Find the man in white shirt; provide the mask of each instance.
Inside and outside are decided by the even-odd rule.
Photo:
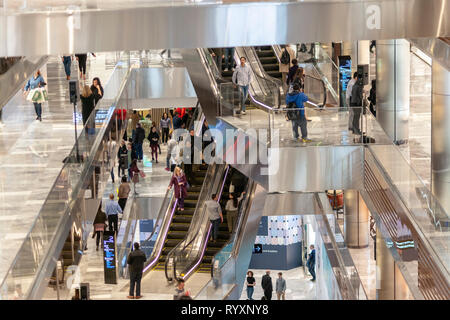
[[[352,92],[353,85],[356,83],[357,77],[357,73],[356,71],[353,75],[353,78],[348,82],[346,92],[346,104],[349,111],[348,129],[351,130],[353,127],[353,110],[354,109],[350,108],[350,104]]]
[[[247,101],[249,85],[251,81],[251,72],[250,68],[246,63],[246,58],[241,56],[240,61],[240,65],[237,66],[234,72],[232,77],[232,81],[234,84],[239,86],[241,93],[241,106],[242,114],[245,114],[245,107],[246,109],[245,102]]]

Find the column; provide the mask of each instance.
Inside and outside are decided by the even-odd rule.
[[[377,300],[395,300],[395,263],[391,253],[387,247],[386,243],[380,231],[377,229],[376,242],[376,292]]]
[[[444,209],[448,214],[450,211],[450,123],[450,72],[439,64],[433,61],[432,68],[432,97],[431,120],[431,158],[432,176],[431,180],[432,192],[437,198]]]
[[[377,119],[384,130],[393,141],[397,144],[406,143],[409,135],[408,124],[410,104],[409,105],[410,93],[410,46],[409,42],[403,39],[396,39],[392,40],[381,40],[377,41],[376,52],[376,69]]]
[[[364,201],[357,190],[344,190],[344,233],[346,245],[350,248],[364,248],[368,246],[369,240],[369,211]]]
[[[342,55],[350,55],[352,58],[352,71],[355,72],[358,64],[370,64],[370,40],[363,40],[361,41],[354,41],[352,42],[346,41],[342,43]]]

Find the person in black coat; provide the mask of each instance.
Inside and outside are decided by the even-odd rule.
[[[93,78],[93,82],[91,86],[91,90],[94,96],[95,104],[96,105],[101,98],[102,98],[104,94],[104,90],[98,77],[94,77],[96,78]]]
[[[130,274],[130,289],[128,298],[131,299],[135,298],[138,299],[142,298],[140,291],[140,287],[144,266],[146,259],[145,253],[139,249],[139,243],[135,242],[134,245],[134,250],[128,255],[127,263],[130,267],[129,266]],[[136,294],[134,297],[134,291],[136,285]]]
[[[142,146],[145,139],[145,131],[142,127],[140,123],[137,123],[136,128],[135,136],[134,138],[133,145],[137,146],[136,147],[136,150],[138,162],[143,160],[143,150]]]
[[[125,175],[125,169],[129,168],[128,167],[128,161],[127,152],[128,154],[127,147],[125,141],[126,140],[122,140],[117,154],[119,166],[118,167],[118,174],[119,178],[121,176],[120,173],[122,169],[122,175]]]
[[[264,296],[266,299],[267,300],[271,300],[272,294],[273,289],[272,280],[270,276],[270,272],[271,271],[267,270],[265,275],[262,278],[261,285],[264,291]]]
[[[158,153],[159,139],[159,135],[157,131],[155,126],[154,125],[151,129],[151,131],[149,134],[148,139],[150,142],[151,151],[152,157],[152,161],[156,159],[156,163],[158,163]]]
[[[310,245],[310,249],[311,251],[308,259],[306,264],[310,273],[311,274],[313,278],[312,277],[311,281],[315,281],[316,280],[315,267],[315,252],[314,245]]]
[[[372,83],[372,85],[368,99],[370,102],[370,110],[375,117],[376,117],[376,108],[375,110],[376,102],[376,80],[372,80],[371,85]]]
[[[95,108],[94,96],[91,90],[88,85],[84,85],[83,88],[81,96],[80,94],[80,98],[82,105],[82,114],[83,124],[85,127],[88,120],[90,115]],[[89,124],[88,127],[89,128],[93,127],[93,120],[92,123]]]
[[[298,68],[299,68],[297,59],[293,59],[292,62],[293,66],[289,68],[288,76],[287,77],[286,84],[289,86],[293,80]]]

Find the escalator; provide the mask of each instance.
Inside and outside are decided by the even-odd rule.
[[[279,63],[276,55],[272,47],[273,46],[263,46],[260,50],[256,50],[257,55],[266,73],[272,77],[282,80],[282,74],[279,70]]]
[[[185,238],[193,217],[200,194],[203,183],[208,169],[208,165],[201,165],[198,171],[192,172],[195,176],[195,186],[191,186],[188,191],[188,195],[185,199],[185,210],[181,211],[177,209],[174,214],[172,221],[170,224],[166,239],[160,256],[154,270],[164,270],[165,263],[168,253],[175,247]]]

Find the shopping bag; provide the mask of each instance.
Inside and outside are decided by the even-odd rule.
[[[145,174],[143,171],[139,171],[140,176],[143,178],[145,178],[146,175]]]
[[[39,102],[42,98],[42,94],[40,90],[39,89],[35,89],[31,99],[32,102],[41,103]]]
[[[32,102],[32,98],[36,89],[33,89],[29,91],[26,97],[26,100],[30,102]]]
[[[40,88],[40,90],[42,94],[43,99],[44,101],[48,101],[48,97],[47,90],[44,88]]]

